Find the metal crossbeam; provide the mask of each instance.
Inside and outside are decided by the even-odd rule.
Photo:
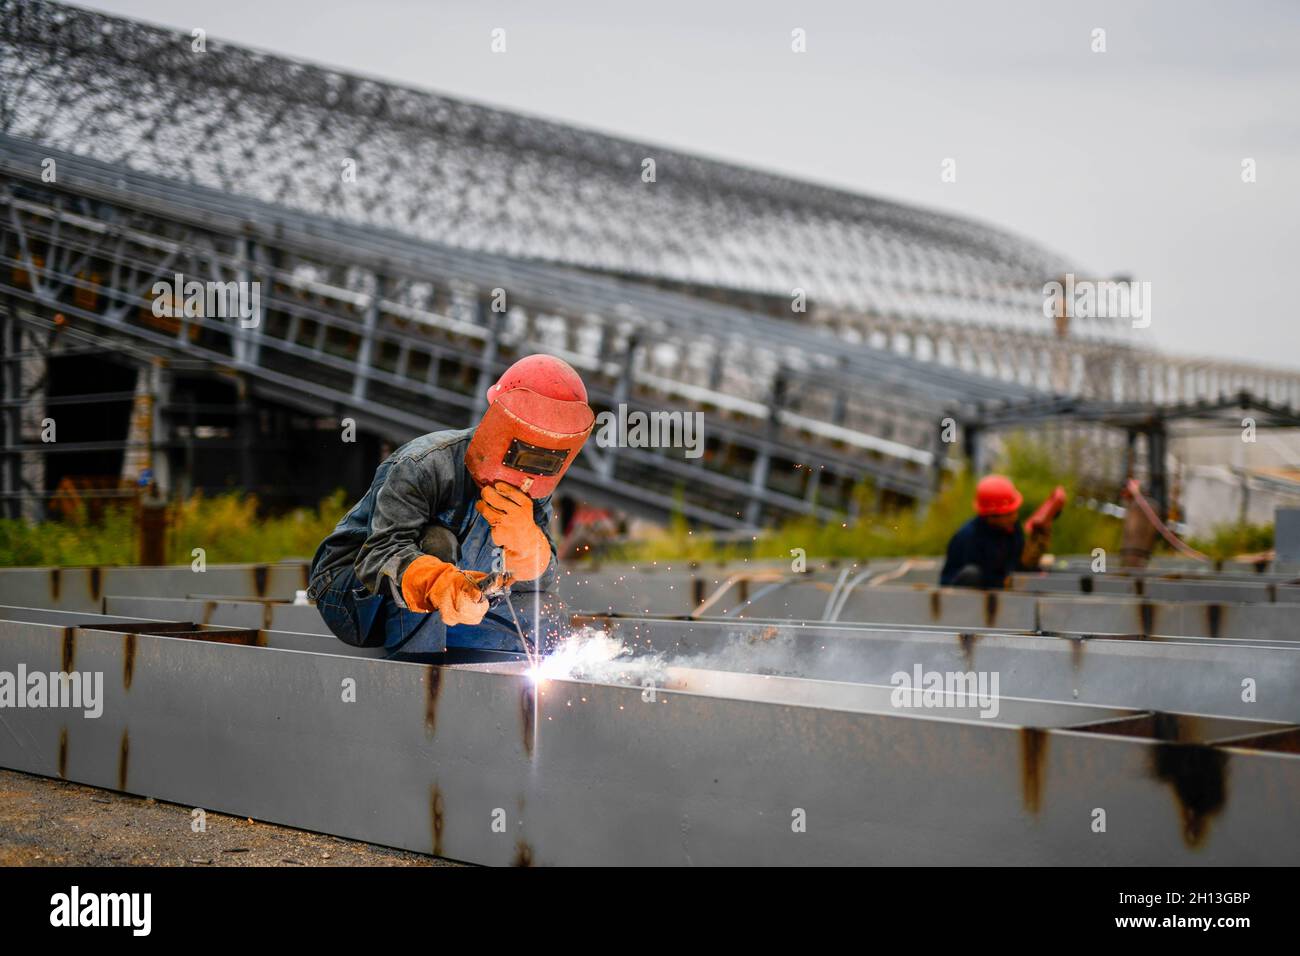
[[[1025,592],[1125,595],[1138,596],[1157,601],[1192,601],[1300,604],[1300,585],[1283,581],[1219,580],[1212,578],[1198,580],[1186,578],[1130,577],[1116,575],[1059,573],[1046,575],[1018,574],[1012,576],[1012,589]]]
[[[887,685],[898,672],[910,674],[918,664],[924,672],[997,672],[1002,694],[1013,697],[1144,709],[1207,713],[1243,718],[1300,722],[1300,702],[1294,691],[1300,684],[1300,646],[1280,644],[1238,644],[1192,639],[1144,641],[1099,637],[1073,637],[907,627],[901,624],[835,625],[764,621],[678,620],[649,617],[632,618],[592,616],[583,620],[621,639],[637,655],[662,655],[671,663],[753,673]],[[1243,695],[1243,678],[1252,679],[1257,694]]]

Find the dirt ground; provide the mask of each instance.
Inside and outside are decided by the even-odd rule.
[[[194,832],[192,808],[0,769],[0,866],[98,865],[103,866],[435,866],[456,864],[437,858],[211,812],[206,812],[206,832]]]

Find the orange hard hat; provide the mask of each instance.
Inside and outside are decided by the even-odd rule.
[[[1010,479],[1003,475],[993,474],[982,478],[977,484],[974,504],[977,514],[981,516],[991,516],[1004,515],[1016,512],[1023,502],[1023,497]]]
[[[550,495],[588,437],[596,420],[587,402],[587,391],[578,373],[562,359],[538,353],[515,362],[486,393],[489,405],[466,451],[466,467],[479,487],[503,480],[538,500]]]

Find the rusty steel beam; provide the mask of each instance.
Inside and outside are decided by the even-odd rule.
[[[704,673],[705,692],[671,688],[699,671],[669,672],[667,686],[653,689],[557,679],[534,685],[519,665],[432,666],[53,625],[0,622],[0,669],[78,670],[105,674],[103,717],[56,709],[4,709],[0,765],[216,810],[479,863],[794,864],[878,863],[1289,864],[1300,862],[1300,767],[1295,727],[1261,722],[1134,712],[1105,716],[1086,706],[1042,705],[1053,726],[1032,727],[845,702],[809,681],[795,689],[804,702],[766,696],[765,680]],[[1094,829],[1098,808],[1105,814],[1105,832]]]
[[[292,601],[296,591],[307,588],[307,561],[284,561],[275,563],[208,565],[200,572],[191,565],[152,567],[124,567],[10,568],[0,569],[0,601],[2,605],[100,612],[104,595],[127,594],[139,596],[183,597],[193,593],[222,594]]]
[[[1282,580],[1256,580],[1237,578],[1222,579],[1214,577],[1199,578],[1186,576],[1127,576],[1119,574],[1077,574],[1064,572],[1047,574],[1017,574],[1012,576],[1012,589],[1026,592],[1120,595],[1142,597],[1152,600],[1251,603],[1300,603],[1300,585]]]
[[[1164,601],[1110,594],[1078,596],[1050,593],[952,588],[845,585],[829,603],[826,583],[789,578],[744,602],[720,602],[733,617],[924,625],[969,629],[978,628],[1030,632],[1212,638],[1300,642],[1300,604]],[[830,615],[822,613],[830,603]]]
[[[982,670],[1000,673],[1004,691],[1014,696],[1179,711],[1198,711],[1250,718],[1300,721],[1300,699],[1292,690],[1300,685],[1300,643],[1197,638],[1133,639],[1123,636],[1011,635],[990,629],[872,625],[709,619],[690,621],[658,616],[579,615],[576,623],[593,625],[622,638],[640,655],[659,654],[669,663],[707,662],[708,668],[829,680],[886,684],[894,673],[921,661],[926,670]],[[208,624],[265,629],[266,647],[381,656],[379,652],[353,649],[332,638],[315,608],[271,603],[109,597],[107,609],[126,618],[201,621]],[[1254,680],[1254,695],[1243,695],[1242,680]]]
[[[888,685],[896,673],[911,673],[918,664],[924,672],[964,672],[998,674],[1001,693],[1014,697],[1144,709],[1205,713],[1243,718],[1300,722],[1300,646],[1239,644],[1192,639],[1162,640],[1015,635],[994,632],[851,625],[593,616],[579,620],[619,638],[635,656],[663,658],[668,664],[769,675]]]

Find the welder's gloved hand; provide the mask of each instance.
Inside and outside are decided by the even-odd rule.
[[[505,561],[505,568],[516,580],[529,581],[541,577],[550,563],[551,553],[549,540],[535,521],[532,499],[524,492],[501,480],[483,488],[475,508],[489,522],[493,542],[502,549]]]
[[[409,564],[402,575],[401,589],[403,599],[410,610],[424,613],[439,612],[445,625],[479,624],[489,609],[489,603],[476,585],[487,576],[484,572],[465,571],[430,555],[422,555]]]

